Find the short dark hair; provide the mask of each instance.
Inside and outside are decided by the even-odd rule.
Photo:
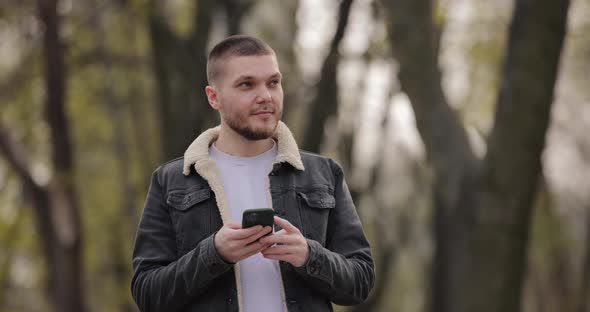
[[[226,38],[214,46],[214,47],[209,54],[207,64],[207,78],[209,85],[213,81],[218,78],[221,70],[218,61],[231,56],[257,56],[274,54],[274,52],[270,46],[260,39],[254,37],[243,35],[234,35]]]

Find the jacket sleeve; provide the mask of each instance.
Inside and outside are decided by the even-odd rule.
[[[322,294],[329,300],[338,305],[353,305],[362,303],[367,297],[374,284],[374,267],[369,244],[366,238],[359,218],[346,183],[343,177],[343,172],[339,164],[333,163],[332,168],[336,181],[334,194],[336,202],[335,208],[331,211],[328,222],[326,242],[325,248],[319,242],[308,239],[308,243],[310,251],[307,262],[301,267],[295,269],[310,285],[314,290]]]
[[[133,298],[141,311],[145,312],[162,311],[174,312],[182,309],[196,297],[217,277],[232,268],[231,264],[227,263],[218,255],[214,245],[214,234],[203,240],[191,251],[181,257],[177,255],[176,237],[169,212],[164,202],[162,187],[159,182],[157,170],[152,177],[151,183],[136,236],[133,254],[133,266],[134,272],[131,284]]]

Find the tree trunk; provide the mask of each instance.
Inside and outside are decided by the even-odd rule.
[[[340,4],[338,22],[337,28],[331,44],[329,52],[322,66],[320,79],[316,89],[316,94],[310,105],[309,120],[305,132],[302,146],[305,150],[313,152],[319,152],[324,134],[325,123],[328,118],[336,115],[338,108],[338,102],[337,69],[339,57],[338,49],[339,45],[343,38],[348,21],[352,4],[352,0],[342,0]]]
[[[390,16],[389,34],[395,55],[400,64],[399,77],[403,91],[408,94],[415,112],[418,129],[425,144],[427,154],[435,172],[434,191],[435,220],[434,231],[436,244],[434,256],[431,310],[439,312],[496,311],[510,312],[519,310],[531,209],[540,170],[540,156],[543,149],[559,58],[565,32],[568,1],[517,1],[512,24],[503,82],[498,102],[495,123],[489,143],[487,158],[480,162],[474,157],[461,124],[446,102],[438,68],[435,32],[432,23],[432,1],[395,0],[387,3]]]
[[[559,61],[566,30],[569,1],[537,1],[519,0],[516,4],[510,31],[502,84],[499,95],[495,119],[482,172],[480,204],[473,212],[474,232],[469,248],[471,257],[464,278],[466,300],[460,307],[459,311],[518,311],[521,301],[521,293],[532,207],[541,171],[541,154],[544,148]],[[486,281],[486,287],[480,291],[474,291],[477,284]],[[492,305],[483,304],[484,297],[490,299]],[[467,279],[469,273],[474,275]]]
[[[45,247],[48,264],[48,287],[55,310],[64,312],[85,311],[82,261],[81,256],[82,240],[81,221],[77,196],[74,185],[73,154],[68,122],[65,114],[66,70],[64,59],[63,45],[60,37],[60,21],[57,11],[57,0],[38,0],[38,10],[40,19],[44,27],[43,40],[44,63],[46,92],[45,113],[50,130],[52,157],[54,168],[54,175],[47,188],[42,189],[32,183],[32,179],[25,181],[34,196],[37,222]]]
[[[432,282],[431,310],[441,312],[454,311],[449,309],[452,289],[455,266],[459,266],[455,251],[461,247],[459,241],[454,241],[453,237],[461,238],[466,236],[463,228],[453,226],[455,211],[459,203],[464,180],[467,172],[472,172],[477,165],[465,132],[458,118],[448,105],[442,89],[436,54],[437,47],[432,22],[432,5],[430,1],[420,1],[398,0],[387,3],[390,23],[388,28],[394,54],[399,63],[399,71],[398,75],[402,89],[409,97],[414,111],[418,130],[425,144],[427,156],[436,174],[433,187],[433,196],[434,214],[433,231],[435,239]]]
[[[216,124],[217,119],[214,111],[209,106],[204,90],[207,84],[206,77],[206,51],[213,12],[213,1],[208,0],[195,2],[195,13],[192,33],[187,38],[183,38],[174,33],[166,23],[166,18],[160,14],[163,10],[157,6],[156,2],[152,0],[148,15],[149,21],[149,31],[152,49],[153,63],[158,100],[162,153],[163,160],[168,160],[182,156],[186,148],[195,137],[203,130]]]

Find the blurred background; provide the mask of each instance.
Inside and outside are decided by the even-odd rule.
[[[589,312],[590,304],[590,0],[507,0],[485,1],[451,0],[288,0],[151,1],[147,0],[2,0],[0,10],[0,311],[137,311],[130,294],[132,244],[152,172],[163,161],[182,156],[185,148],[201,131],[219,123],[217,114],[208,106],[204,92],[206,56],[211,46],[229,34],[249,34],[263,39],[275,49],[284,78],[285,106],[284,120],[293,131],[301,148],[337,159],[345,167],[346,177],[373,249],[377,276],[375,288],[365,304],[355,307],[335,307],[337,311],[527,311]]]

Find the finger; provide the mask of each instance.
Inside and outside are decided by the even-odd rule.
[[[297,244],[301,240],[296,236],[285,234],[274,234],[262,238],[259,240],[263,243],[268,244],[279,244],[277,243],[288,245]]]
[[[243,240],[243,244],[246,245],[250,244],[258,240],[265,235],[266,235],[272,231],[272,229],[270,226],[266,226],[263,228],[258,232],[244,239]]]
[[[292,246],[284,245],[276,245],[271,247],[270,247],[263,250],[262,254],[266,256],[269,255],[277,255],[290,254],[294,252],[295,251],[293,247]]]
[[[268,246],[258,241],[244,247],[240,250],[241,257],[239,258],[244,259],[264,250]]]
[[[287,231],[286,231],[283,229],[282,229],[279,231],[274,233],[274,235],[286,235],[288,234]]]
[[[243,229],[239,228],[240,229],[233,229],[228,233],[228,237],[231,239],[236,240],[241,240],[249,238],[251,236],[256,234],[262,230],[263,228],[260,224],[255,226]]]
[[[281,230],[277,232],[274,232],[267,236],[280,235],[278,236],[285,235],[289,235],[285,230]]]
[[[284,261],[290,263],[295,263],[293,262],[297,261],[297,257],[291,254],[283,254],[279,255],[264,255],[263,254],[264,258],[273,260]]]
[[[285,219],[281,218],[277,216],[274,216],[274,222],[283,229],[290,233],[298,233],[300,232],[298,228],[297,228],[288,221]]]

